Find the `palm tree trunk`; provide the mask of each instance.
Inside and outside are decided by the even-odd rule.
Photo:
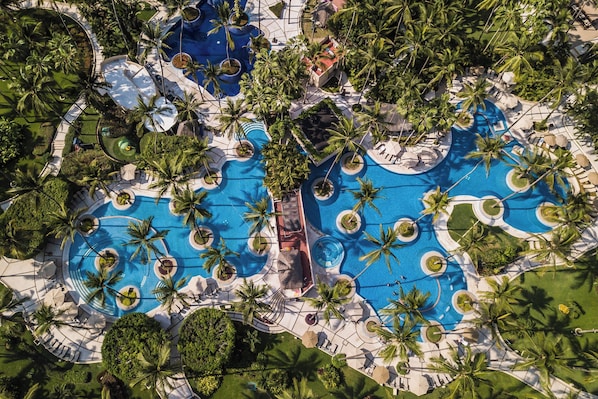
[[[372,68],[370,67],[368,71],[368,73],[362,89],[360,92],[360,96],[359,96],[357,104],[360,104],[363,94],[369,82],[371,71]]]
[[[123,39],[125,47],[127,50],[127,54],[130,54],[130,48],[129,48],[127,39],[124,33],[123,27],[120,20],[116,9],[115,0],[111,0],[113,11]]]

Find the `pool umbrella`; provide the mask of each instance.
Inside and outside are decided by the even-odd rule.
[[[358,322],[363,316],[363,308],[359,302],[351,302],[345,306],[345,313],[344,311],[345,316],[349,318],[352,322]]]
[[[303,334],[302,339],[302,344],[307,348],[314,348],[316,345],[318,341],[318,337],[316,333],[312,330],[308,330]]]
[[[513,85],[515,82],[515,76],[514,72],[507,71],[509,72],[503,72],[502,78],[503,82],[507,84],[508,85]]]
[[[94,329],[99,330],[103,329],[106,325],[106,321],[105,317],[99,314],[95,313],[88,318],[87,323],[88,324],[90,328]]]
[[[44,304],[48,306],[52,306],[57,307],[61,306],[64,303],[65,299],[65,293],[59,288],[54,288],[46,293],[44,297]]]
[[[461,335],[463,339],[471,343],[477,343],[479,336],[479,331],[475,329],[471,328],[466,328],[468,329],[464,329]]]
[[[508,109],[512,109],[516,107],[517,106],[519,101],[518,101],[517,97],[511,94],[506,93],[501,96],[499,101]]]
[[[53,277],[55,275],[57,268],[56,264],[52,261],[47,261],[49,262],[44,262],[38,272],[38,274],[44,278],[49,279]]]
[[[543,138],[545,143],[550,146],[554,146],[556,143],[556,137],[553,135],[555,134],[546,134]]]
[[[401,145],[400,145],[398,141],[397,141],[392,140],[388,142],[387,147],[389,151],[392,155],[396,155],[400,154],[403,149]]]
[[[189,290],[192,294],[199,295],[203,293],[207,287],[207,284],[206,279],[200,276],[193,276],[189,281],[187,285],[187,286]]]
[[[74,302],[67,302],[62,305],[63,306],[58,307],[58,309],[59,313],[58,318],[64,321],[73,320],[78,314],[78,310],[79,310],[77,306]]]
[[[592,171],[588,173],[588,179],[591,184],[598,185],[598,173]]]
[[[134,180],[137,167],[135,164],[133,164],[129,163],[120,168],[120,172],[122,179],[127,181]]]
[[[516,125],[519,128],[525,131],[529,130],[533,128],[533,121],[529,115],[526,115],[519,120]]]
[[[576,159],[577,164],[581,167],[584,168],[588,167],[590,165],[590,161],[589,160],[585,154],[577,154],[575,159]]]
[[[406,167],[410,168],[418,164],[420,160],[419,161],[419,156],[415,153],[407,151],[402,155],[401,160],[401,164]]]
[[[389,371],[387,367],[380,366],[376,366],[373,372],[372,377],[377,383],[382,384],[386,383],[389,379],[390,375]]]
[[[567,147],[569,143],[568,139],[564,136],[564,135],[561,134],[557,135],[555,140],[557,145],[560,147]]]

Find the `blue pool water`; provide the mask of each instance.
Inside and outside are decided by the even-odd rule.
[[[377,199],[374,204],[381,210],[381,214],[368,207],[362,213],[362,230],[378,238],[380,224],[385,229],[393,226],[398,219],[405,217],[416,219],[420,216],[423,206],[421,199],[426,192],[435,189],[438,184],[444,191],[473,169],[478,160],[465,159],[465,155],[475,149],[475,132],[485,135],[489,132],[489,126],[505,120],[504,114],[495,106],[488,101],[485,116],[477,115],[473,126],[466,130],[453,129],[453,139],[451,151],[445,159],[429,172],[417,175],[398,175],[385,170],[369,157],[365,157],[366,166],[359,176],[372,180],[376,187],[384,187],[380,194],[383,198]],[[393,252],[401,260],[398,266],[394,260],[390,273],[383,260],[374,263],[357,279],[358,291],[377,311],[388,305],[388,299],[397,297],[400,284],[406,292],[415,286],[422,291],[431,293],[425,315],[428,319],[439,321],[449,330],[463,317],[451,307],[452,295],[457,291],[466,288],[463,272],[456,262],[449,260],[446,272],[438,278],[427,277],[420,267],[420,259],[427,251],[436,251],[448,255],[437,239],[432,229],[430,216],[426,216],[419,222],[420,236],[416,239]],[[340,232],[334,222],[337,214],[354,206],[355,201],[350,190],[358,190],[359,186],[355,176],[344,175],[336,164],[329,176],[338,188],[332,199],[321,202],[315,199],[310,188],[314,180],[323,177],[331,166],[332,160],[313,171],[308,182],[302,186],[306,217],[316,228],[342,242],[347,254],[341,266],[341,273],[355,276],[363,270],[364,264],[358,258],[375,248],[361,234],[347,235]],[[536,233],[547,232],[549,228],[536,219],[534,211],[539,204],[547,200],[555,201],[546,184],[541,183],[533,190],[517,195],[506,201],[504,218],[507,223],[524,231]],[[478,197],[492,195],[502,198],[513,192],[506,185],[505,175],[513,168],[502,162],[494,161],[488,177],[482,164],[469,177],[451,190],[450,195],[472,195]],[[505,148],[509,153],[517,142],[512,142]]]
[[[207,35],[213,27],[211,20],[216,19],[216,10],[206,2],[200,6],[201,14],[200,20],[190,24],[184,24],[183,30],[182,51],[192,56],[193,61],[206,66],[208,61],[212,64],[218,66],[220,62],[226,59],[226,39],[223,27],[216,34]],[[254,68],[249,61],[249,54],[247,46],[251,37],[259,36],[260,31],[254,26],[250,26],[245,33],[231,33],[235,46],[234,50],[229,50],[230,56],[241,61],[242,65],[242,72],[249,72]],[[181,27],[180,23],[176,23],[169,32],[173,33],[163,42],[171,48],[164,51],[170,58],[180,52],[180,33]],[[227,83],[220,81],[220,88],[225,96],[236,96],[240,91],[239,83]],[[197,72],[197,80],[201,86],[205,76],[199,72]],[[214,88],[212,84],[205,88],[214,95]],[[241,0],[241,8],[245,7],[246,0]]]
[[[147,312],[160,304],[151,292],[159,281],[153,272],[154,257],[148,265],[142,265],[139,258],[129,262],[134,247],[126,247],[122,244],[130,239],[126,232],[126,227],[130,221],[138,221],[154,215],[153,226],[156,230],[169,230],[164,242],[158,246],[162,252],[177,259],[178,267],[174,280],[197,275],[208,277],[208,273],[202,268],[203,260],[199,258],[200,251],[194,249],[189,245],[188,238],[190,230],[182,224],[182,216],[174,216],[168,209],[169,198],[162,198],[156,205],[154,197],[137,196],[132,207],[124,211],[117,210],[110,202],[102,205],[92,213],[100,219],[100,229],[87,239],[98,250],[108,247],[118,250],[120,261],[115,271],[122,270],[124,279],[113,287],[117,290],[131,284],[140,288],[142,299],[140,303],[133,311]],[[213,229],[216,244],[222,236],[228,247],[241,256],[228,258],[236,267],[240,277],[254,275],[264,267],[265,258],[253,255],[248,249],[247,242],[249,225],[240,216],[248,210],[244,203],[264,197],[267,193],[262,184],[264,173],[257,151],[253,158],[245,162],[232,161],[225,163],[222,171],[223,181],[219,187],[209,191],[204,203],[213,215],[210,219],[201,223]],[[94,260],[95,255],[78,235],[70,249],[69,272],[76,289],[85,296],[89,290],[83,286],[86,271],[95,272]],[[257,123],[248,129],[248,138],[257,149],[266,143],[266,135]],[[124,312],[116,307],[114,298],[109,296],[105,310],[95,303],[90,304],[97,310],[112,315],[120,316]]]

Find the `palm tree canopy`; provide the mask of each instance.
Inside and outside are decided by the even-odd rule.
[[[264,312],[270,309],[270,306],[262,301],[266,296],[270,288],[267,284],[257,285],[251,280],[244,279],[242,284],[235,292],[235,294],[240,300],[234,303],[235,309],[236,310],[242,313],[244,323],[251,325],[255,316],[260,316],[263,311]]]
[[[153,216],[148,217],[148,218],[138,222],[130,221],[127,227],[127,232],[130,237],[130,240],[123,244],[126,246],[132,246],[136,247],[130,258],[130,261],[141,255],[141,263],[146,264],[150,262],[152,253],[161,257],[162,253],[158,247],[156,242],[160,242],[164,239],[170,230],[163,230],[157,231],[152,228]]]
[[[398,234],[396,230],[389,226],[386,231],[383,228],[381,223],[379,229],[379,238],[373,236],[367,232],[363,232],[367,241],[376,246],[376,248],[360,257],[359,261],[366,261],[366,266],[368,267],[376,262],[383,257],[386,265],[390,272],[392,272],[391,263],[391,259],[394,259],[398,264],[399,260],[392,250],[394,250],[402,247],[403,245],[397,242],[398,238]]]

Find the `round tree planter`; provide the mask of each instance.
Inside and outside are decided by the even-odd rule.
[[[311,186],[312,193],[316,199],[320,201],[324,201],[330,199],[334,194],[335,187],[333,183],[329,179],[324,184],[324,178],[322,177],[314,180]],[[325,184],[327,186],[320,187]]]
[[[203,173],[200,179],[200,183],[203,188],[207,190],[212,190],[218,187],[222,180],[222,173],[218,170],[210,170]]]
[[[235,267],[233,266],[230,268],[232,269],[230,275],[225,279],[221,278],[221,277],[218,272],[219,264],[215,266],[212,274],[214,279],[217,281],[219,286],[227,286],[231,284],[236,280],[237,276],[237,272]]]
[[[197,229],[192,230],[189,235],[189,243],[194,249],[199,250],[204,250],[209,247],[213,243],[214,239],[214,235],[211,229],[205,226],[198,226]],[[200,234],[200,230],[205,238],[205,242],[199,242],[196,238],[196,235]],[[197,237],[201,240],[201,237]]]
[[[245,162],[251,159],[255,152],[253,144],[248,140],[241,140],[236,142],[234,146],[234,151],[236,158],[239,162]]]
[[[168,208],[170,213],[175,216],[180,216],[183,214],[181,213],[177,213],[175,210],[175,200],[171,198],[168,204]]]
[[[136,287],[132,285],[127,286],[119,290],[119,294],[116,298],[116,303],[120,310],[128,311],[134,309],[140,302],[140,290]]]
[[[119,262],[119,256],[117,251],[113,248],[106,248],[100,251],[99,252],[99,256],[97,253],[94,261],[94,265],[97,271],[103,268],[108,271],[112,271],[118,266]],[[114,255],[114,262],[108,265],[105,264],[106,260],[105,257]]]
[[[135,195],[132,190],[125,189],[120,191],[116,194],[117,195],[112,197],[112,203],[114,207],[118,210],[123,211],[128,209],[134,204],[135,200]]]
[[[418,238],[419,234],[419,229],[417,224],[412,219],[408,218],[401,218],[394,224],[394,228],[397,232],[398,239],[402,242],[407,243],[412,242]],[[411,228],[413,232],[409,234]]]
[[[557,210],[559,208],[555,204],[548,202],[544,202],[539,205],[536,209],[535,214],[538,220],[543,224],[549,227],[555,227],[559,225],[559,222],[556,220],[551,220],[549,215],[546,214],[547,211],[553,212],[553,210]]]
[[[340,160],[341,168],[342,172],[349,176],[353,176],[359,174],[364,168],[365,163],[363,157],[359,154],[354,155],[353,151],[343,155]]]
[[[171,278],[177,273],[178,265],[176,259],[172,257],[164,257],[155,261],[153,270],[155,275],[160,279]]]
[[[182,52],[184,53],[179,53],[173,56],[172,61],[172,66],[178,69],[186,69],[188,64],[192,63],[192,58],[189,54]]]
[[[201,10],[195,7],[185,7],[182,11],[182,16],[184,23],[185,27],[189,27],[196,23],[196,22],[200,20],[201,16]]]
[[[236,16],[233,11],[233,14],[229,20],[229,30],[232,34],[237,35],[241,35],[246,33],[250,31],[252,27],[249,23],[249,15],[244,12],[242,13],[240,18],[236,20]]]
[[[529,180],[520,178],[518,177],[515,169],[511,169],[507,174],[505,178],[506,179],[506,183],[510,190],[514,192],[518,192],[522,193],[528,191],[530,187]]]
[[[98,218],[91,214],[84,214],[79,218],[78,223],[78,230],[83,236],[88,237],[94,234],[98,230],[100,226],[100,222]]]
[[[237,83],[240,79],[243,70],[241,62],[237,59],[234,58],[225,59],[219,63],[219,67],[222,72],[218,79],[226,83]]]
[[[420,266],[423,272],[427,275],[433,277],[438,277],[442,275],[446,270],[447,266],[447,262],[444,256],[440,252],[436,251],[430,251],[425,253],[422,257],[420,261]]]
[[[356,291],[356,285],[355,285],[353,280],[350,276],[342,274],[335,276],[334,281],[334,285],[341,284],[343,284],[345,289],[346,289],[346,294],[344,292],[342,293],[346,295],[342,295],[344,298],[351,298],[355,295]]]
[[[365,320],[363,324],[363,331],[365,335],[365,336],[373,338],[379,336],[376,332],[377,328],[378,328],[382,325],[381,324],[378,318],[372,316]]]
[[[454,293],[452,297],[452,305],[455,310],[459,313],[463,315],[467,315],[472,313],[476,310],[474,306],[476,299],[472,293],[466,290],[459,290]]]
[[[493,225],[495,221],[503,218],[504,212],[504,204],[500,202],[498,198],[494,196],[485,196],[478,201],[474,202],[473,207],[474,214],[483,224]]]
[[[247,242],[248,248],[251,253],[257,256],[263,256],[267,255],[271,247],[271,244],[267,236],[263,233],[253,233],[249,238]],[[259,240],[259,243],[256,243],[256,240]]]
[[[435,321],[429,321],[431,322],[427,325],[422,326],[421,331],[421,335],[424,342],[433,343],[437,343],[441,341],[445,338],[444,334],[445,330],[441,324]]]
[[[353,234],[357,233],[360,229],[362,224],[361,216],[355,212],[351,210],[346,210],[339,213],[336,219],[336,225],[338,230],[346,234]],[[350,221],[354,225],[347,226]]]

